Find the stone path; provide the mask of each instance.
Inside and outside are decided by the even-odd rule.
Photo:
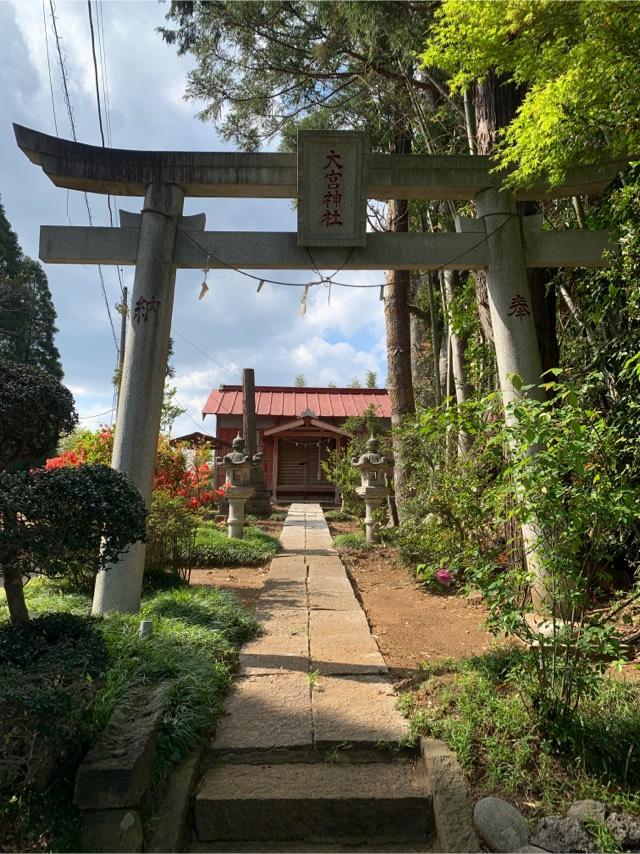
[[[395,698],[385,664],[337,553],[332,549],[329,531],[319,505],[292,504],[280,537],[282,552],[274,558],[255,612],[264,633],[241,649],[239,674],[225,703],[225,712],[211,747],[211,763],[203,777],[195,801],[196,850],[241,850],[234,846],[249,840],[282,844],[291,839],[312,842],[380,845],[411,840],[412,846],[403,845],[401,850],[425,851],[433,823],[431,798],[422,765],[398,749],[408,732],[407,723],[395,707]]]
[[[218,729],[213,749],[220,752],[285,748],[323,748],[349,742],[374,746],[379,742],[400,742],[407,733],[406,721],[395,708],[395,696],[386,675],[387,669],[369,628],[366,616],[353,592],[342,562],[331,546],[331,538],[319,505],[293,504],[281,533],[282,553],[274,559],[263,592],[256,605],[256,615],[265,630],[263,635],[243,648],[240,658],[240,674],[225,705],[227,714]]]

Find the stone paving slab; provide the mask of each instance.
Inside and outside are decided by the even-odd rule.
[[[347,596],[340,592],[313,592],[309,591],[309,606],[311,610],[328,610],[345,612],[346,611],[357,611],[362,609],[354,595]]]
[[[308,623],[308,609],[306,605],[301,607],[296,606],[292,607],[283,606],[279,603],[274,603],[268,600],[264,602],[259,599],[256,605],[255,614],[256,618],[261,624],[262,631],[268,633],[279,632],[285,631],[284,627],[289,625],[293,622],[299,623],[304,622]]]
[[[371,635],[367,621],[362,609],[337,611],[315,610],[310,611],[310,639],[311,669],[316,670],[323,674],[373,674],[386,672],[387,668],[375,640]]]
[[[218,727],[212,749],[217,752],[243,751],[301,747],[312,747],[312,728],[310,702],[310,689],[308,673],[300,672],[285,672],[276,674],[241,677],[236,680],[225,705],[227,716],[223,718]]]
[[[309,570],[310,574],[317,571],[328,571],[333,570],[336,572],[344,574],[345,572],[344,565],[337,554],[326,554],[324,555],[313,555],[308,558]]]
[[[396,708],[396,698],[391,685],[383,676],[365,676],[342,677],[321,676],[313,686],[313,717],[316,747],[336,745],[344,743],[375,745],[380,742],[398,743],[409,735],[408,722]]]
[[[263,607],[301,608],[306,609],[307,605],[307,596],[305,579],[281,577],[267,578],[261,595],[258,602]]]
[[[243,646],[240,656],[240,669],[243,674],[267,673],[274,670],[286,670],[308,672],[308,614],[306,609],[290,609],[280,610],[276,609],[272,614],[272,618],[263,624],[264,634]]]
[[[320,570],[310,571],[307,582],[307,589],[312,608],[314,599],[327,596],[331,597],[336,604],[336,608],[340,602],[342,611],[354,606],[360,607],[349,582],[342,569],[342,577],[334,570],[325,571]]]

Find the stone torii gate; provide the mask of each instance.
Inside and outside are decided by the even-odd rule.
[[[527,267],[601,267],[609,235],[602,231],[543,231],[541,217],[518,217],[515,201],[599,194],[624,165],[618,161],[572,172],[563,185],[549,190],[544,184],[513,193],[503,188],[501,178],[492,172],[488,156],[392,155],[370,154],[363,134],[331,131],[301,131],[297,154],[133,151],[101,148],[63,140],[14,124],[17,145],[59,187],[94,193],[145,197],[141,214],[122,213],[119,228],[41,226],[39,258],[46,263],[136,265],[112,462],[139,489],[147,505],[150,501],[171,324],[176,269],[343,269],[347,270],[432,269],[486,270],[500,384],[506,405],[517,394],[509,377],[518,373],[526,386],[539,383],[541,368],[526,273]],[[298,232],[207,232],[204,215],[182,217],[184,196],[298,198]],[[458,220],[456,234],[366,233],[366,199],[475,200],[477,218]],[[137,543],[97,579],[92,611],[102,614],[112,610],[135,612],[139,608],[145,552],[144,544]]]

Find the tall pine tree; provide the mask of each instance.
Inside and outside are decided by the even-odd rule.
[[[12,230],[0,202],[0,357],[43,369],[57,379],[62,379],[63,373],[59,353],[54,341],[56,316],[46,275],[39,263],[23,255],[16,235]]]

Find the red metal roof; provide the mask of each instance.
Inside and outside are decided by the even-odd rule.
[[[376,412],[380,417],[391,418],[390,405],[386,389],[352,388],[291,387],[275,386],[255,386],[256,416],[280,416],[294,418],[309,410],[318,418],[340,418],[362,415],[371,404],[376,408]],[[238,385],[223,385],[217,390],[212,391],[203,409],[203,414],[228,415],[242,415],[242,387]]]

